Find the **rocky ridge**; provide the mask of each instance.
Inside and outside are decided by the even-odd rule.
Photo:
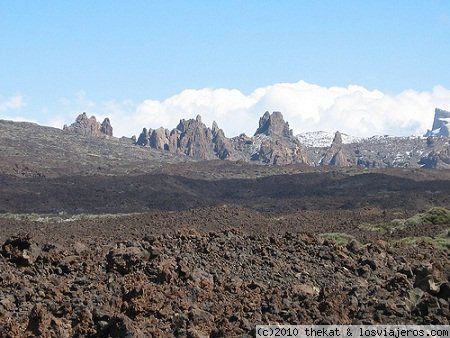
[[[244,134],[229,139],[215,121],[210,128],[202,122],[200,114],[194,119],[182,119],[176,128],[171,131],[162,127],[155,129],[144,128],[138,138],[132,137],[133,144],[171,154],[184,155],[195,160],[228,160],[270,165],[303,164],[315,166],[337,166],[341,167],[354,166],[369,168],[402,167],[419,168],[450,168],[450,145],[447,125],[450,118],[450,112],[436,108],[432,130],[427,132],[426,137],[408,137],[376,136],[368,138],[356,138],[336,131],[331,145],[327,146],[330,135],[322,132],[294,136],[288,122],[285,121],[281,112],[265,113],[260,119],[255,134],[251,137]],[[94,136],[112,136],[112,127],[108,117],[100,124],[93,116],[89,118],[83,112],[71,126],[64,126],[64,130],[83,135]]]
[[[64,124],[63,130],[69,132],[75,133],[87,136],[93,136],[97,137],[102,136],[106,136],[113,137],[113,129],[110,122],[109,118],[105,118],[102,123],[97,122],[96,117],[91,115],[90,119],[84,111],[83,113],[76,118],[75,122],[68,126]]]
[[[408,137],[376,136],[368,138],[359,138],[336,132],[332,142],[328,146],[330,137],[327,133],[322,132],[303,134],[294,136],[288,122],[284,121],[282,113],[276,111],[272,113],[267,112],[260,118],[258,127],[254,135],[250,137],[244,134],[228,139],[215,121],[210,128],[203,124],[199,115],[196,119],[181,120],[178,126],[171,131],[161,128],[154,130],[144,128],[135,144],[173,153],[183,154],[198,160],[220,159],[270,165],[303,164],[314,166],[336,166],[340,167],[355,166],[370,168],[403,167],[418,168],[450,168],[450,143],[446,133],[447,117],[450,113],[437,108],[433,125],[433,132],[429,132],[429,137]]]
[[[336,166],[340,167],[355,166],[370,168],[403,167],[416,168],[450,168],[450,145],[447,125],[450,113],[441,109],[436,109],[432,130],[427,133],[428,137],[408,137],[376,136],[368,138],[358,138],[336,132],[330,145],[326,146],[330,136],[326,133],[320,132],[294,136],[292,131],[280,112],[266,113],[260,118],[255,134],[251,137],[244,134],[228,139],[214,120],[211,127],[206,126],[199,115],[194,119],[182,119],[176,128],[172,130],[163,128],[153,129],[144,128],[138,138],[132,137],[133,144],[170,154],[184,155],[195,160],[211,160],[218,159],[270,165],[303,164],[314,166]],[[71,126],[64,126],[64,130],[84,135],[95,136],[112,135],[112,128],[108,117],[100,125],[93,116],[89,118],[83,112]]]
[[[366,168],[389,168],[393,167],[408,168],[423,168],[432,169],[436,168],[441,169],[450,167],[450,139],[446,137],[441,137],[431,136],[427,138],[421,137],[406,137],[376,136],[371,138],[363,139],[358,142],[347,144],[343,144],[337,148],[335,143],[328,147],[313,147],[307,148],[308,156],[314,165],[355,166]],[[336,153],[338,161],[330,161]],[[340,152],[336,151],[340,148]]]
[[[147,173],[159,167],[172,163],[193,162],[193,158],[150,149],[144,149],[134,146],[129,138],[118,138],[114,137],[85,135],[75,132],[70,132],[55,128],[42,126],[26,122],[17,122],[0,120],[0,175],[11,175],[19,177],[47,177],[78,175],[129,175]]]
[[[447,117],[450,113],[436,108],[434,123],[432,128],[433,132],[429,131],[426,137],[415,136],[408,137],[380,136],[376,136],[368,138],[357,139],[353,142],[348,143],[344,143],[340,137],[334,140],[330,146],[324,147],[307,147],[308,156],[314,165],[351,166],[358,166],[368,168],[384,168],[388,167],[415,168],[450,168],[450,139],[446,133]]]
[[[239,160],[264,164],[277,164],[308,163],[305,149],[294,135],[280,112],[266,113],[260,119],[258,128],[252,138],[244,134],[230,139],[226,137],[222,129],[214,121],[211,128],[207,127],[201,120],[200,114],[194,119],[186,120],[182,119],[176,128],[170,131],[161,127],[155,130],[144,128],[134,144],[175,153],[181,153],[199,160],[219,159],[224,160]]]
[[[238,159],[232,147],[229,139],[225,137],[223,130],[219,128],[215,122],[213,122],[212,128],[207,127],[201,120],[201,116],[199,115],[194,119],[186,120],[182,119],[176,128],[170,131],[161,127],[155,130],[144,128],[134,144],[146,147],[145,146],[155,149],[164,150],[173,153],[184,154],[198,160],[225,159],[235,160]]]

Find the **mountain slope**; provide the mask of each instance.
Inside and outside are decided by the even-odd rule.
[[[148,172],[159,167],[164,163],[179,163],[193,160],[186,156],[172,154],[133,146],[130,139],[105,138],[89,136],[68,132],[54,128],[41,126],[31,123],[0,120],[0,173],[24,176],[56,176],[63,175],[134,174]]]

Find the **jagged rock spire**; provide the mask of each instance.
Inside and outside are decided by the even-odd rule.
[[[85,111],[82,114],[78,115],[74,123],[73,122],[70,126],[64,125],[63,130],[65,131],[77,133],[82,135],[97,136],[103,136],[101,135],[112,136],[113,134],[113,129],[110,122],[109,118],[105,118],[101,124],[97,121],[95,116],[88,117]]]
[[[291,129],[290,131],[288,122],[285,122],[283,116],[281,112],[276,111],[271,114],[267,111],[266,111],[259,121],[259,128],[256,130],[255,135],[262,134],[269,136],[282,137],[289,137],[293,135]]]
[[[442,109],[436,108],[435,110],[435,114],[433,123],[431,131],[429,129],[427,132],[424,136],[427,137],[432,136],[436,136],[449,137],[450,135],[449,126],[450,128],[450,112]]]

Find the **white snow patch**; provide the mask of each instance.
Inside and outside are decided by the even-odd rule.
[[[313,132],[308,132],[302,133],[297,135],[298,140],[304,145],[308,147],[329,147],[331,144],[335,136],[335,133],[328,132],[324,131],[315,131]],[[347,144],[360,142],[364,138],[352,136],[347,134],[341,133],[343,144]]]

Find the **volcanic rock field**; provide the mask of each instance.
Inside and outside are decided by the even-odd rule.
[[[368,168],[364,166],[313,166],[298,162],[287,165],[261,165],[242,160],[197,160],[184,154],[133,145],[130,139],[87,135],[34,125],[0,121],[0,337],[253,337],[257,324],[449,324],[450,320],[450,173],[447,169],[393,168]]]

